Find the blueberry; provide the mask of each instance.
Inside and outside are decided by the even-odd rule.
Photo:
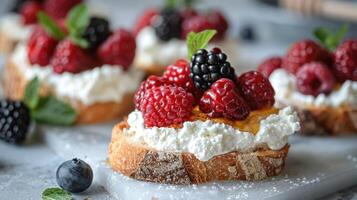
[[[85,191],[91,185],[93,178],[93,173],[91,167],[85,162],[79,159],[75,158],[75,159],[70,160],[63,163],[59,166],[57,170],[56,175],[57,184],[63,189],[72,193],[77,193]]]

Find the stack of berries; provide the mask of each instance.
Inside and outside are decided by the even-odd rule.
[[[295,76],[297,81],[297,90],[303,94],[317,96],[320,94],[328,94],[332,92],[336,86],[348,80],[357,81],[357,40],[350,39],[340,43],[344,30],[336,35],[331,34],[330,32],[324,29],[319,29],[315,31],[317,37],[319,38],[323,45],[319,45],[317,42],[310,40],[304,40],[294,43],[287,53],[285,57],[273,57],[266,60],[258,67],[258,70],[267,77],[275,70],[279,68],[283,68],[291,74]]]
[[[117,65],[125,70],[129,68],[134,58],[135,54],[136,45],[134,37],[130,32],[122,29],[111,31],[109,23],[106,19],[98,17],[89,17],[87,9],[84,5],[80,4],[73,8],[64,20],[59,21],[51,16],[59,17],[61,12],[58,10],[50,15],[40,12],[38,16],[38,19],[41,26],[36,27],[28,42],[28,58],[31,64],[36,64],[43,67],[51,66],[54,72],[60,74],[65,72],[74,73],[78,73],[104,64]]]
[[[225,16],[218,10],[212,10],[205,13],[201,13],[191,7],[189,8],[183,8],[167,7],[160,10],[154,9],[148,9],[138,21],[135,26],[134,33],[138,34],[144,27],[151,26],[155,29],[156,36],[163,41],[167,41],[173,38],[181,39],[185,39],[190,31],[199,32],[208,29],[213,29],[217,31],[217,34],[214,39],[218,40],[223,39],[228,29],[228,23]]]
[[[275,93],[269,81],[259,72],[253,71],[242,74],[237,77],[226,56],[220,49],[215,48],[208,52],[204,49],[199,50],[193,55],[190,63],[184,60],[178,60],[175,64],[168,66],[162,77],[155,76],[151,76],[145,81],[141,85],[135,96],[135,101],[136,109],[140,110],[143,114],[146,127],[162,127],[179,125],[186,121],[189,121],[195,106],[199,108],[201,112],[212,118],[226,118],[230,120],[242,120],[246,119],[251,111],[271,107],[274,103],[274,97]]]

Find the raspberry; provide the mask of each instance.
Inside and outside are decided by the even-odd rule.
[[[42,8],[41,4],[39,2],[35,1],[26,1],[21,7],[20,11],[22,18],[22,20],[25,25],[32,24],[36,23],[37,21],[37,14]]]
[[[357,81],[357,40],[348,40],[339,45],[334,54],[334,68],[340,81],[350,80]]]
[[[147,80],[142,82],[134,97],[134,101],[136,109],[141,110],[141,101],[143,98],[145,94],[146,90],[164,85],[169,85],[168,81],[166,79],[156,76],[152,75],[145,79]]]
[[[155,9],[149,9],[144,12],[144,13],[138,20],[134,28],[134,34],[135,36],[144,28],[148,26],[152,25],[152,24],[154,17],[158,15],[160,13]]]
[[[259,65],[257,70],[261,73],[266,77],[269,77],[272,72],[277,69],[282,67],[283,58],[276,56],[276,57],[272,57],[267,59],[262,63]]]
[[[18,144],[24,141],[26,137],[29,128],[30,122],[30,112],[26,105],[18,101],[6,100],[1,100],[0,103],[0,139],[6,142],[14,144]]]
[[[203,31],[207,29],[213,29],[214,27],[210,22],[207,17],[200,15],[185,19],[182,25],[182,32],[181,37],[182,39],[186,39],[187,35],[192,31],[195,32],[199,32]]]
[[[169,82],[177,86],[179,86],[185,89],[190,92],[193,92],[194,88],[192,79],[190,77],[190,68],[189,64],[186,60],[180,59],[181,60],[177,60],[175,64],[168,66],[167,69],[163,75],[163,78],[167,79]]]
[[[37,64],[41,66],[45,66],[49,65],[50,61],[51,58],[53,54],[58,43],[55,39],[50,36],[40,27],[36,27],[34,31],[30,37],[27,46],[28,44],[28,58],[30,62],[32,65]]]
[[[329,52],[328,52],[312,40],[304,40],[297,42],[290,48],[288,52],[284,63],[283,66],[286,70],[293,74],[295,74],[301,66],[307,63],[315,61],[323,62],[327,64],[330,64],[331,60],[331,56]]]
[[[184,20],[185,20],[198,15],[197,11],[191,8],[186,8],[182,10],[181,9],[180,13],[183,19]]]
[[[74,73],[79,73],[86,70],[93,68],[97,64],[93,59],[91,55],[84,50],[74,44],[69,40],[68,39],[60,42],[57,46],[54,53],[53,57],[51,61],[51,64],[55,73],[61,74],[65,72]]]
[[[192,56],[192,60],[190,66],[190,77],[193,79],[194,85],[196,88],[202,91],[209,89],[213,83],[221,78],[228,78],[235,81],[235,73],[234,68],[232,68],[230,64],[227,60],[226,54],[222,53],[220,49],[215,48],[209,52],[203,49],[199,50]]]
[[[239,94],[239,92],[234,82],[230,79],[222,78],[214,83],[211,87],[211,89],[206,91],[203,95],[201,99],[199,104],[201,109],[204,113],[208,113],[208,117],[223,117],[228,118],[234,120],[243,120],[250,114],[250,109],[248,105],[245,101]]]
[[[131,64],[133,61],[135,55],[136,45],[135,39],[133,35],[129,32],[123,29],[118,29],[120,30],[115,31],[112,35],[107,38],[107,40],[102,43],[99,47],[97,51],[97,54],[103,63],[108,64],[115,65],[119,65],[123,67],[124,69],[128,69]]]
[[[46,0],[44,3],[44,9],[47,14],[52,17],[56,19],[58,19],[65,18],[70,10],[77,5],[83,2],[81,1],[83,0]]]
[[[228,22],[226,18],[222,13],[221,11],[217,10],[213,10],[209,12],[207,16],[208,20],[212,25],[215,30],[217,30],[217,35],[216,33],[215,39],[220,39],[224,38],[226,31],[227,33],[228,27]]]
[[[251,110],[257,110],[266,107],[271,107],[274,103],[275,102],[274,98],[275,92],[272,86],[269,81],[266,77],[260,73],[256,71],[251,71],[243,74],[238,78],[238,84],[241,88],[241,90],[243,93],[245,99],[250,106]]]
[[[182,23],[182,18],[180,14],[177,10],[173,9],[165,9],[160,12],[160,13],[161,14],[154,18],[153,26],[155,30],[157,37],[163,41],[168,41],[173,38],[180,38]]]
[[[192,103],[194,99],[193,95],[184,90],[183,88],[175,86],[161,86],[152,88],[146,91],[145,95],[141,103],[141,110],[143,114],[145,125],[147,127],[164,127],[177,124],[180,124],[190,119],[191,114],[193,109],[193,105]]]
[[[299,69],[296,75],[297,85],[297,89],[302,93],[308,95],[318,96],[320,93],[326,94],[330,93],[332,91],[335,84],[335,80],[333,75],[331,71],[324,63],[318,62],[312,62],[304,65]]]
[[[108,20],[104,18],[98,17],[91,17],[90,20],[89,24],[82,35],[83,39],[84,38],[88,41],[90,45],[89,44],[90,49],[96,49],[101,43],[107,39],[110,34],[110,29]]]

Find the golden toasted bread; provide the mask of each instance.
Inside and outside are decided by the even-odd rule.
[[[123,129],[128,128],[128,124],[124,121],[113,128],[112,139],[109,148],[109,163],[114,170],[134,179],[158,183],[171,184],[196,184],[205,183],[213,181],[238,180],[247,180],[251,181],[260,180],[280,174],[284,166],[286,157],[289,149],[289,144],[280,150],[271,150],[267,148],[261,148],[254,151],[245,153],[236,151],[216,156],[207,161],[202,161],[196,158],[193,154],[184,152],[170,152],[158,151],[141,144],[132,143],[130,136],[124,134]]]
[[[114,120],[126,115],[134,108],[132,101],[134,93],[127,93],[123,98],[121,102],[115,102],[97,103],[90,105],[85,105],[79,101],[72,99],[68,99],[67,102],[72,105],[74,109],[76,109],[78,116],[76,122],[78,124],[91,124],[105,122]],[[17,100],[21,100],[23,96],[24,91],[28,81],[19,69],[13,62],[10,61],[6,64],[2,79],[2,85],[5,97],[10,99]],[[48,90],[43,87],[40,92],[41,95],[45,95],[48,94]]]
[[[353,109],[352,107],[344,106],[335,108],[329,107],[316,107],[302,108],[296,107],[299,116],[301,121],[301,134],[306,135],[346,135],[357,134],[357,109]]]
[[[3,31],[0,31],[0,53],[4,53],[7,54],[13,51],[16,45],[19,41],[19,40],[13,38]]]

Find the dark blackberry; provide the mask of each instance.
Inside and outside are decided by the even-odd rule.
[[[2,100],[0,103],[0,139],[13,144],[18,144],[24,141],[26,137],[30,123],[30,112],[26,105],[18,101]]]
[[[19,13],[22,6],[26,1],[27,0],[15,0],[13,3],[11,8],[10,11],[15,13]]]
[[[205,90],[209,89],[212,84],[216,81],[222,78],[226,78],[230,79],[234,81],[235,79],[235,72],[231,65],[227,60],[226,54],[222,53],[220,49],[215,48],[209,52],[203,49],[198,50],[192,57],[190,65],[190,76],[193,80],[195,87],[200,90]]]
[[[95,17],[91,17],[90,20],[89,24],[86,29],[82,35],[82,37],[88,41],[90,46],[89,47],[90,49],[94,49],[96,48],[109,37],[110,33],[110,28],[109,23],[105,18]]]
[[[164,41],[167,41],[173,38],[180,38],[181,34],[182,18],[181,14],[177,10],[169,8],[162,10],[159,15],[155,18],[153,25],[155,32],[158,37],[159,38]]]

